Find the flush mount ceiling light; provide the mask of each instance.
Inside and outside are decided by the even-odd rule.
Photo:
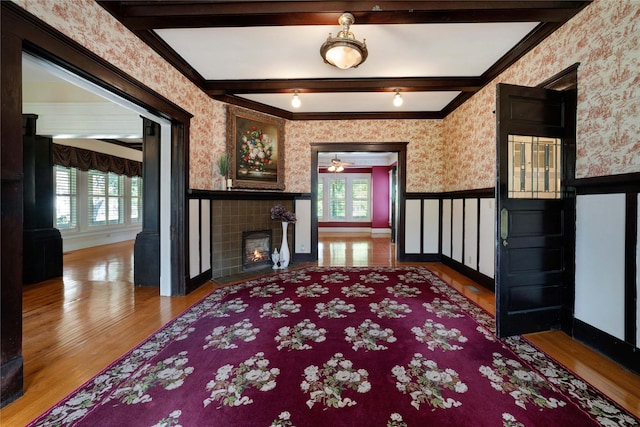
[[[342,69],[355,68],[366,60],[368,53],[365,41],[361,42],[356,39],[353,33],[349,32],[349,28],[355,21],[354,16],[350,13],[343,13],[337,21],[342,27],[342,29],[335,38],[330,35],[320,49],[321,55],[325,62],[338,68]]]
[[[295,90],[294,93],[291,103],[291,105],[295,108],[299,108],[301,105],[301,101],[297,90]]]
[[[396,89],[393,101],[394,106],[399,107],[403,104],[403,99],[399,92],[399,89]]]

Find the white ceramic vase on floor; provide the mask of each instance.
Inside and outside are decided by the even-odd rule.
[[[280,264],[280,268],[287,268],[289,264],[290,260],[290,253],[288,245],[287,237],[287,233],[288,223],[283,221],[282,224],[282,241],[279,256]]]

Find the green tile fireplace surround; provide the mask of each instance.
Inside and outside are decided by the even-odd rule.
[[[243,232],[251,231],[272,230],[272,248],[279,248],[282,238],[282,229],[281,222],[271,219],[270,209],[277,204],[281,204],[288,210],[294,211],[294,199],[302,195],[298,193],[285,193],[268,191],[244,191],[240,190],[224,191],[206,191],[190,190],[187,195],[191,199],[209,200],[211,213],[211,271],[213,279],[237,275],[243,272],[242,237]],[[294,227],[288,227],[288,241],[293,242]]]

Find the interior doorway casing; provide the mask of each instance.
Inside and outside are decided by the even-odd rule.
[[[406,191],[406,158],[407,142],[385,142],[377,143],[311,143],[311,167],[310,172],[311,194],[311,261],[318,261],[318,228],[317,207],[318,167],[318,154],[322,152],[334,152],[338,150],[341,152],[393,152],[397,153],[397,206],[395,231],[396,239],[396,258],[400,258],[404,253],[405,241],[404,243],[405,217],[404,206]]]
[[[186,293],[186,275],[188,259],[188,234],[186,230],[187,207],[185,194],[188,181],[189,125],[192,115],[52,27],[11,2],[0,2],[2,42],[0,46],[1,74],[1,127],[0,131],[2,187],[2,278],[0,286],[2,307],[1,355],[2,385],[0,400],[1,407],[22,395],[23,381],[22,336],[22,207],[23,203],[22,190],[22,55],[25,51],[58,65],[96,85],[106,89],[155,115],[165,118],[171,122],[171,263],[171,295],[182,295]]]

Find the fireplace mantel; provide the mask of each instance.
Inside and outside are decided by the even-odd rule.
[[[273,191],[255,191],[249,190],[233,189],[226,191],[213,191],[205,190],[189,189],[187,192],[187,198],[207,199],[214,200],[292,200],[304,196],[304,193],[297,193]]]
[[[225,191],[187,190],[186,196],[189,200],[188,209],[190,227],[189,254],[195,257],[190,263],[192,282],[194,286],[212,277],[217,278],[237,274],[243,272],[242,231],[271,230],[273,247],[278,247],[282,240],[282,230],[281,221],[272,220],[270,210],[277,204],[282,204],[287,210],[294,211],[294,205],[297,199],[311,197],[307,194],[272,191],[230,190]],[[289,242],[295,241],[295,226],[287,229]],[[292,261],[295,261],[295,252],[292,252]]]

